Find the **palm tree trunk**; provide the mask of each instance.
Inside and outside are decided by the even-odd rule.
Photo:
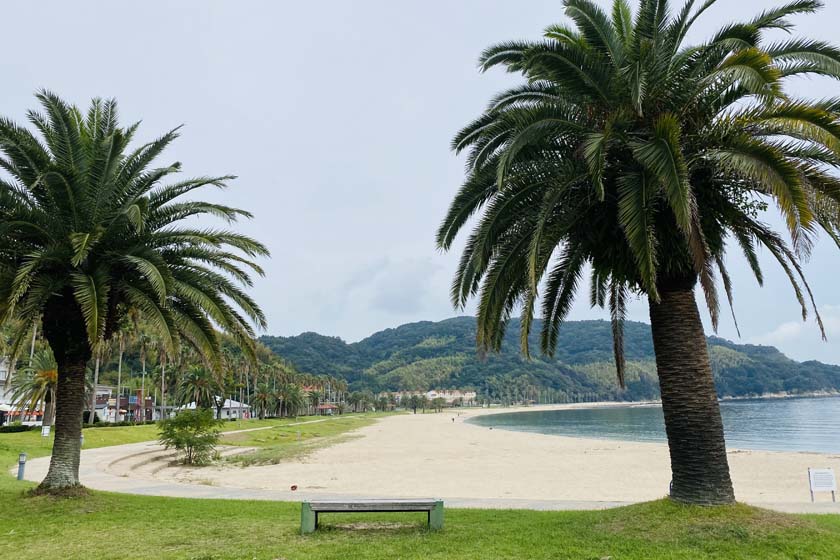
[[[52,390],[48,389],[45,395],[44,403],[44,407],[42,419],[42,426],[50,426],[54,423],[55,403],[55,398]]]
[[[49,469],[39,488],[43,490],[58,490],[79,485],[79,461],[80,463],[82,416],[85,405],[85,382],[86,358],[69,363],[58,362],[58,382],[56,400],[55,437]]]
[[[671,460],[672,476],[671,498],[680,502],[704,505],[730,504],[735,501],[727,457],[722,420],[711,368],[705,335],[694,295],[694,279],[673,282],[662,282],[660,289],[661,302],[650,301],[650,315],[663,410]]]
[[[71,290],[52,296],[46,305],[43,317],[43,333],[53,351],[57,364],[58,375],[56,393],[55,436],[49,470],[38,489],[47,492],[59,492],[79,485],[80,442],[83,414],[85,406],[85,376],[87,363],[91,356],[84,320]]]

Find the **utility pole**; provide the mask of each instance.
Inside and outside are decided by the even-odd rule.
[[[96,388],[98,381],[101,357],[101,346],[97,344],[94,374],[93,387],[90,405],[90,412],[89,421],[90,425],[94,425],[95,415],[95,410],[97,389]]]
[[[145,344],[144,342],[142,353],[142,374],[141,383],[140,408],[142,412],[142,420],[144,423],[146,419],[145,414],[145,381],[146,371],[145,348]]]
[[[166,359],[166,355],[164,351],[161,356],[161,400],[160,415],[159,419],[162,420],[164,419],[165,409],[165,377]]]
[[[32,367],[34,356],[35,347],[38,327],[37,322],[36,321],[33,326],[33,335],[31,343],[30,353],[29,360],[29,366]]]
[[[119,349],[118,372],[118,381],[115,408],[115,416],[114,414],[115,423],[120,421],[121,390],[121,372],[123,359],[124,347],[125,343],[123,334],[120,332],[119,339]]]

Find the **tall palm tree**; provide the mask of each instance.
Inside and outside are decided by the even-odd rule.
[[[467,176],[438,232],[438,246],[447,250],[473,214],[481,215],[466,244],[452,287],[453,304],[462,307],[471,296],[478,296],[477,340],[480,351],[499,350],[508,318],[521,305],[521,347],[526,356],[537,307],[541,305],[540,349],[552,355],[560,326],[570,308],[587,264],[592,270],[591,303],[611,310],[618,381],[624,380],[623,325],[627,300],[635,294],[648,299],[673,477],[673,499],[706,505],[734,501],[720,414],[694,288],[699,281],[716,329],[718,320],[717,273],[732,307],[732,285],[723,261],[729,244],[740,248],[761,284],[757,247],[765,247],[789,277],[805,318],[810,291],[800,268],[820,229],[840,243],[837,226],[840,183],[830,172],[840,164],[840,101],[796,99],[784,90],[790,77],[813,74],[840,79],[840,50],[823,42],[799,38],[770,43],[765,35],[772,30],[793,30],[788,16],[817,11],[820,1],[800,0],[763,12],[750,21],[723,26],[708,42],[686,45],[689,29],[717,0],[689,1],[672,14],[667,0],[639,0],[634,14],[627,0],[614,0],[611,17],[590,0],[564,0],[565,10],[573,25],[551,25],[540,42],[508,42],[487,49],[480,58],[482,71],[501,66],[526,78],[523,85],[498,94],[484,113],[455,137],[454,150],[468,152]],[[791,236],[790,244],[761,219],[771,202],[779,209]]]
[[[312,408],[313,414],[318,414],[318,407],[321,401],[321,393],[317,390],[310,390],[306,395],[307,406]]]
[[[259,419],[264,419],[267,413],[273,408],[274,398],[273,392],[270,386],[265,383],[260,383],[256,388],[252,398],[252,406],[256,409]]]
[[[55,412],[54,408],[57,380],[57,365],[50,349],[44,349],[35,353],[31,364],[22,368],[11,382],[11,401],[22,416],[25,410],[32,412],[39,409],[42,413],[42,425],[51,426]]]
[[[31,111],[27,117],[36,133],[7,119],[0,119],[0,164],[10,177],[0,182],[0,323],[13,316],[29,327],[40,315],[44,335],[54,353],[58,366],[56,433],[50,469],[40,488],[49,491],[77,485],[85,367],[97,345],[113,336],[122,318],[133,309],[139,310],[173,356],[182,342],[195,348],[211,364],[218,365],[219,337],[214,326],[226,331],[253,357],[253,324],[265,326],[263,313],[241,286],[250,284],[250,273],[263,273],[252,258],[269,254],[264,246],[246,236],[225,230],[196,227],[182,223],[184,219],[203,216],[220,217],[230,222],[249,213],[231,207],[180,198],[208,186],[225,187],[230,177],[205,177],[164,184],[181,164],[155,165],[158,156],[179,135],[176,129],[149,143],[130,148],[139,126],[119,127],[116,101],[94,100],[86,113],[43,90],[37,96],[44,112]],[[15,346],[19,346],[30,330],[16,332]]]
[[[300,385],[294,382],[283,384],[282,389],[282,395],[283,401],[282,405],[285,416],[297,416],[305,403],[305,397]]]
[[[211,409],[215,406],[217,397],[220,391],[215,375],[202,366],[192,365],[181,379],[178,386],[178,400],[181,405],[188,405],[194,402],[197,409]]]

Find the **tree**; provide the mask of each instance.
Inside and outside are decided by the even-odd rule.
[[[315,390],[309,391],[306,395],[307,405],[312,407],[313,414],[318,414],[318,408],[321,398],[321,396],[319,392]]]
[[[446,402],[444,398],[440,397],[437,397],[431,400],[431,405],[433,409],[437,412],[441,412],[445,406]]]
[[[47,348],[35,353],[31,364],[21,369],[11,382],[11,401],[19,412],[41,410],[43,426],[48,426],[52,424],[55,411],[54,406],[57,381],[57,366],[51,351]]]
[[[252,398],[252,405],[256,409],[259,419],[263,420],[266,416],[266,413],[271,410],[274,401],[271,389],[267,384],[261,382],[257,387]]]
[[[212,410],[208,409],[180,411],[174,418],[165,419],[160,422],[160,441],[167,450],[173,448],[181,453],[183,463],[190,465],[197,464],[206,464],[212,459],[220,436],[220,421],[214,419]]]
[[[164,184],[181,164],[152,165],[165,148],[179,135],[176,129],[149,143],[130,148],[139,126],[119,127],[116,101],[94,100],[86,113],[44,90],[37,95],[44,113],[29,112],[28,119],[41,137],[7,119],[0,119],[0,164],[10,177],[0,182],[0,324],[13,317],[27,327],[15,333],[14,348],[20,346],[38,317],[42,317],[43,335],[52,348],[58,367],[56,435],[48,474],[41,485],[41,491],[55,491],[77,485],[86,364],[99,344],[113,336],[122,317],[135,308],[155,330],[169,353],[175,355],[181,342],[193,347],[213,366],[219,363],[218,328],[230,334],[253,357],[253,323],[263,328],[266,320],[256,303],[243,291],[253,273],[263,273],[252,259],[269,253],[263,245],[243,235],[224,230],[183,225],[182,219],[213,216],[232,221],[249,213],[223,205],[179,198],[207,186],[225,187],[231,177],[205,177]]]
[[[413,414],[417,414],[417,409],[421,406],[421,401],[419,396],[413,393],[407,400],[406,404],[406,408],[412,408]]]
[[[288,416],[297,416],[304,405],[304,395],[302,389],[297,385],[292,383],[288,383],[283,385],[283,397],[285,414]]]
[[[216,399],[219,393],[219,388],[215,376],[203,366],[196,365],[192,365],[181,379],[178,388],[178,396],[179,402],[182,406],[195,403],[196,409],[212,409],[216,404]]]
[[[797,38],[775,43],[765,40],[768,30],[792,30],[788,16],[816,11],[821,2],[801,0],[764,12],[751,21],[725,26],[704,44],[686,46],[685,37],[698,17],[717,2],[688,2],[672,16],[666,0],[639,0],[635,16],[626,0],[615,0],[612,19],[590,0],[564,0],[566,13],[574,25],[551,25],[540,42],[508,42],[487,49],[480,58],[483,71],[498,66],[523,75],[527,83],[497,95],[485,113],[455,136],[454,150],[469,152],[466,181],[453,201],[436,239],[445,251],[473,214],[481,215],[467,243],[450,292],[457,307],[478,296],[477,344],[481,352],[499,350],[507,319],[521,305],[520,349],[529,357],[529,336],[539,300],[543,319],[540,336],[542,352],[551,355],[585,269],[591,269],[591,303],[610,309],[618,383],[624,385],[623,325],[627,300],[635,294],[648,299],[673,475],[672,497],[681,502],[714,504],[734,502],[720,414],[694,289],[700,283],[715,327],[718,321],[717,273],[731,307],[732,287],[724,262],[728,242],[741,248],[758,281],[763,281],[755,250],[764,246],[786,272],[805,316],[810,292],[800,266],[821,228],[837,242],[840,183],[830,172],[840,164],[840,103],[797,99],[784,91],[788,78],[812,74],[840,78],[840,50],[823,42]],[[776,204],[790,232],[791,244],[760,219],[770,200]]]

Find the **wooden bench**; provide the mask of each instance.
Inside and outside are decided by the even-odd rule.
[[[319,513],[363,513],[386,512],[427,512],[428,527],[432,530],[439,530],[443,528],[444,512],[443,501],[431,499],[380,499],[376,500],[343,500],[303,501],[301,511],[301,534],[313,533],[319,525]]]

